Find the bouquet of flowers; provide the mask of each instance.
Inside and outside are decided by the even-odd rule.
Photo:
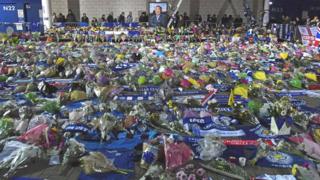
[[[116,168],[110,159],[109,159],[100,152],[90,152],[90,154],[81,158],[80,160],[81,162],[81,166],[86,174],[100,173],[113,172],[124,174],[128,174],[128,170],[123,170]]]

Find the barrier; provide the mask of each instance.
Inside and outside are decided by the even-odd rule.
[[[0,22],[0,31],[1,33],[5,33],[9,34],[21,32],[42,32],[44,31],[44,27],[42,23],[34,23],[36,22],[30,23],[31,22],[26,23],[22,23],[16,22],[17,23]]]
[[[103,23],[97,23],[104,27],[110,27],[108,28],[119,27],[123,27],[128,28],[130,27],[135,28],[140,26],[140,24],[139,22],[125,23],[116,23],[118,22],[110,23],[105,22]],[[56,27],[64,27],[68,26],[75,27],[87,27],[91,24],[83,22],[82,22],[57,22],[53,24]]]

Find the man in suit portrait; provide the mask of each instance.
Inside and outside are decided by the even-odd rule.
[[[162,14],[162,8],[160,6],[156,6],[155,10],[155,14],[151,16],[151,17],[149,21],[149,26],[152,27],[159,27],[157,26],[166,27],[167,25],[167,16],[164,14]]]

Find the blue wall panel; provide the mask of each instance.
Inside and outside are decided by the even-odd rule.
[[[1,1],[0,6],[0,22],[17,22],[18,20],[17,12],[17,8],[16,3],[2,3]]]
[[[43,21],[41,15],[40,15],[42,7],[41,0],[0,0],[0,31],[4,33],[3,29],[6,29],[5,26],[15,26],[15,23],[23,23],[23,30],[26,31],[43,31]],[[22,17],[18,17],[18,10],[23,11],[24,16]],[[16,32],[16,28],[14,28],[15,30]]]

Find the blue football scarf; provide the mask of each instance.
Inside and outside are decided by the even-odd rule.
[[[283,117],[279,117],[275,119],[277,120],[275,121],[278,127],[282,127],[282,126],[285,122],[289,124],[290,125],[292,125],[294,122],[292,118],[293,117],[287,116]],[[264,119],[259,119],[260,123],[264,126],[269,128],[271,123],[271,118],[266,118]]]
[[[105,142],[90,141],[84,140],[79,137],[76,137],[76,140],[81,143],[85,145],[85,148],[89,151],[96,151],[102,149],[114,150],[115,149],[124,149],[131,150],[135,148],[138,144],[142,143],[141,134],[136,134],[131,138],[126,138],[126,133],[124,132],[120,133],[119,133],[117,138],[112,138],[109,140]],[[155,131],[149,131],[148,134],[149,139],[151,139],[155,137],[156,133]]]
[[[276,96],[281,97],[285,96],[294,97],[300,97],[305,95],[305,92],[303,91],[287,91],[283,92],[276,92]]]
[[[72,79],[61,79],[55,78],[57,79],[53,78],[40,78],[35,81],[44,81],[50,83],[56,82],[59,83],[69,84],[74,82],[74,80]],[[33,79],[19,79],[14,82],[18,84],[23,83],[29,83],[33,82]]]
[[[139,87],[136,91],[132,88],[131,88],[128,86],[122,86],[122,87],[124,91],[135,92],[144,92],[151,93],[156,92],[160,90],[160,86],[154,86],[151,85],[147,86]]]
[[[81,64],[84,65],[86,67],[94,69],[98,68],[99,67],[95,64],[93,63],[89,63],[87,64]]]
[[[125,149],[129,150],[134,149],[137,145],[141,143],[140,135],[138,138],[137,136],[130,139],[123,139],[115,140],[113,139],[106,142],[93,141],[83,140],[78,137],[76,137],[76,140],[81,143],[85,145],[86,150],[91,151],[97,151],[106,149],[110,150],[119,149]]]
[[[233,112],[234,109],[229,107],[218,107],[217,110],[217,112],[221,112],[219,113],[226,112]]]
[[[281,138],[287,136],[279,136],[274,134],[261,125],[253,126],[246,126],[238,127],[237,126],[238,130],[222,130],[218,129],[202,130],[201,129],[198,125],[191,125],[191,130],[195,136],[202,137],[203,137],[210,134],[214,134],[221,137],[245,137],[245,139],[249,140],[253,140],[261,138],[262,139],[276,139]]]
[[[295,164],[302,166],[309,165],[313,165],[313,163],[298,156],[293,155],[285,153],[278,151],[270,151],[265,157],[259,160],[258,159],[257,165],[265,167],[287,168],[290,168]]]
[[[0,99],[0,104],[2,104],[10,100],[6,99]]]
[[[207,91],[199,90],[192,90],[180,91],[179,89],[175,89],[174,92],[174,96],[179,96],[177,97],[181,96],[185,96],[200,95],[206,95],[207,93]]]
[[[117,72],[118,72],[132,68],[137,66],[139,64],[135,63],[121,63],[123,64],[119,64],[112,68],[112,71]]]
[[[266,174],[258,176],[254,179],[261,180],[296,180],[296,177],[292,175],[273,175]]]
[[[245,138],[249,140],[260,139],[258,138],[265,139],[277,139],[286,136],[279,136],[274,134],[269,130],[267,129],[263,126],[259,124],[260,125],[254,126],[256,127],[248,126],[241,128],[245,133],[246,134]]]
[[[79,100],[81,101],[77,101],[71,102],[65,105],[64,106],[62,109],[63,110],[70,111],[71,113],[71,111],[79,109],[84,107],[85,106],[85,102],[89,100]],[[100,102],[101,101],[97,98],[93,99],[91,99],[90,102],[94,105],[98,105]]]
[[[186,98],[188,97],[190,98],[202,100],[203,99],[206,97],[207,93],[193,92],[180,92],[181,95],[177,95],[173,96],[172,100],[175,101],[182,101]],[[229,95],[217,94],[213,96],[212,95],[211,99],[216,99],[217,103],[220,105],[227,105],[229,100]],[[245,99],[240,96],[235,96],[234,98],[236,102],[241,102],[245,104],[249,101]],[[191,94],[188,94],[189,93]],[[195,94],[196,93],[198,94]]]
[[[188,126],[190,125],[194,125],[194,124],[199,126],[201,130],[219,129],[222,130],[229,130],[230,128],[230,127],[222,123],[224,121],[228,121],[230,125],[231,124],[234,124],[232,123],[237,121],[227,116],[208,116],[206,117],[187,117],[183,118],[183,124]]]
[[[154,100],[155,97],[152,95],[147,95],[142,94],[138,95],[119,95],[114,97],[113,100],[120,101],[149,101]]]
[[[87,135],[87,139],[89,139],[95,141],[99,141],[101,136],[100,137],[100,133],[97,131],[84,124],[70,124],[66,126],[63,130],[64,132],[77,133],[82,133],[86,135]]]
[[[192,130],[193,134],[197,135],[195,136],[199,136],[203,137],[210,134],[215,135],[219,137],[241,137],[246,135],[244,131],[240,129],[241,130],[225,130],[215,129],[205,130],[201,130],[201,129],[197,127],[193,127]]]
[[[186,136],[181,139],[183,139],[182,141],[184,142],[191,148],[195,155],[195,159],[199,159],[200,154],[201,150],[201,148],[199,144],[200,141],[204,139],[203,138],[197,137]]]
[[[319,106],[316,108],[310,107],[306,105],[302,105],[297,108],[301,111],[312,113],[320,113],[320,107]]]

